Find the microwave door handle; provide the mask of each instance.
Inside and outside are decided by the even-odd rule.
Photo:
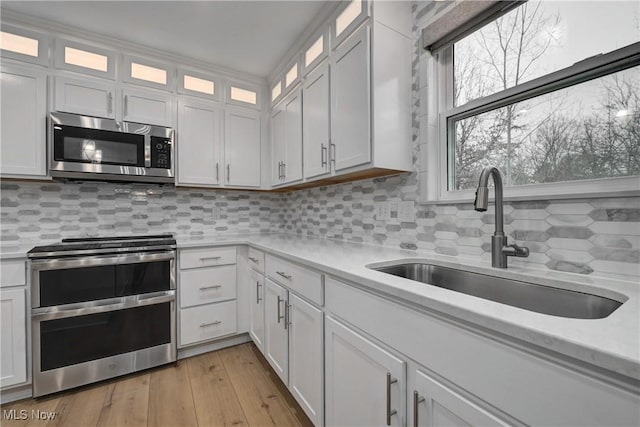
[[[149,135],[145,135],[144,145],[145,157],[145,167],[150,169],[151,165],[151,144],[150,137]]]

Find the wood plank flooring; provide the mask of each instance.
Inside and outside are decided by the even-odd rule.
[[[1,427],[61,426],[95,427],[136,426],[295,426],[311,427],[311,423],[253,343],[249,343],[182,360],[175,365],[170,365],[87,386],[38,399],[29,399],[2,405]],[[42,420],[32,417],[32,411],[39,411],[43,414],[54,413],[53,419]],[[10,419],[6,416],[11,409],[20,418],[20,410],[26,410],[27,419]]]

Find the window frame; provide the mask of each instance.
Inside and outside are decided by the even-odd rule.
[[[423,183],[422,200],[426,202],[453,202],[472,201],[475,196],[475,189],[459,190],[449,190],[449,174],[453,172],[449,152],[455,137],[454,121],[476,115],[528,99],[576,85],[590,80],[640,65],[640,41],[605,54],[592,56],[567,67],[484,97],[472,100],[460,106],[453,107],[454,82],[453,57],[453,45],[449,46],[432,55],[427,52],[422,53],[427,56],[426,61],[421,61],[421,67],[426,67],[428,94],[424,100],[428,107],[427,146],[421,162],[421,172],[423,172]],[[635,176],[615,177],[510,186],[504,188],[504,195],[506,200],[528,200],[570,198],[640,196],[640,177]]]
[[[2,31],[24,37],[36,40],[38,41],[38,56],[36,57],[20,53],[2,49],[0,52],[1,57],[44,66],[49,66],[51,38],[50,35],[43,32],[34,31],[10,24],[5,24],[3,21],[2,26]]]
[[[224,102],[225,104],[238,106],[256,110],[262,110],[262,89],[260,86],[249,83],[243,82],[243,81],[227,79],[225,86],[225,95]],[[233,99],[231,96],[231,92],[232,86],[239,89],[251,91],[256,93],[256,104],[253,104]]]
[[[177,93],[179,94],[188,95],[220,102],[222,98],[223,88],[223,80],[219,77],[209,73],[192,69],[187,67],[181,67],[179,66],[177,70]],[[190,90],[184,86],[184,79],[185,75],[196,78],[213,82],[214,86],[214,94],[210,94],[198,91]]]
[[[155,60],[143,57],[126,54],[123,54],[123,67],[122,82],[159,89],[166,91],[173,91],[175,87],[175,76],[176,72],[174,66]],[[161,69],[165,71],[167,77],[166,84],[163,84],[151,81],[136,78],[132,76],[132,63],[136,63],[145,66]]]
[[[66,38],[60,37],[55,39],[55,54],[54,63],[56,68],[109,79],[116,80],[116,55],[115,51],[110,50],[90,44],[77,42]],[[94,54],[101,55],[107,57],[107,71],[105,72],[91,68],[68,63],[65,60],[65,48],[67,47],[80,50]]]

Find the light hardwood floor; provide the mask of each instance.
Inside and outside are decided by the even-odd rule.
[[[38,399],[29,399],[2,406],[3,415],[0,422],[2,427],[53,426],[105,427],[122,426],[313,426],[255,346],[249,343],[182,360],[175,365],[161,367]],[[26,420],[6,420],[6,414],[12,409],[17,411],[26,410],[28,415]],[[32,419],[32,410],[56,414],[52,420],[42,420]]]

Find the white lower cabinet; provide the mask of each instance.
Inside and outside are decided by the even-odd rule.
[[[414,384],[410,391],[410,407],[409,414],[411,425],[428,427],[449,426],[455,427],[478,426],[510,426],[510,423],[499,418],[481,405],[449,387],[431,376],[422,369],[418,368],[411,371],[409,381]]]
[[[10,386],[26,382],[27,374],[26,333],[26,289],[12,289],[0,291],[0,387],[4,388]]]
[[[323,329],[323,312],[317,308],[289,292],[288,311],[287,315],[289,334],[289,389],[306,414],[317,427],[323,425],[323,347],[322,343]]]
[[[265,349],[264,354],[267,360],[284,383],[288,384],[288,334],[285,313],[287,301],[287,290],[281,286],[266,278],[265,283]]]
[[[250,273],[249,291],[250,290],[250,334],[254,342],[260,351],[264,353],[265,321],[265,312],[264,308],[265,304],[264,299],[265,294],[264,285],[264,276],[258,272],[252,270]]]
[[[405,411],[406,379],[406,363],[392,354],[370,341],[354,330],[327,315],[326,320],[325,347],[325,356],[326,424],[331,426],[338,425],[358,425],[365,426],[387,425],[400,426],[405,425],[404,415]]]
[[[0,135],[0,173],[5,176],[12,175],[41,177],[46,176],[46,143],[47,77],[44,71],[23,67],[3,64],[1,69],[0,88],[1,96]]]

